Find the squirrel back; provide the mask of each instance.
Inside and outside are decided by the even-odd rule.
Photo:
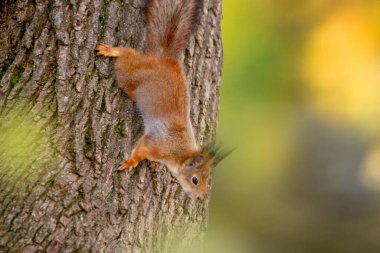
[[[146,0],[146,19],[147,23],[146,42],[146,52],[156,52],[177,60],[181,53],[186,46],[192,33],[195,32],[195,29],[200,18],[203,7],[203,0]]]

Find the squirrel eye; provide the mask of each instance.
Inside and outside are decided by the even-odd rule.
[[[198,183],[198,178],[194,176],[193,178],[192,176],[192,183],[195,185],[199,184]]]

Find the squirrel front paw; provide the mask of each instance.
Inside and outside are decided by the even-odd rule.
[[[129,159],[125,161],[118,167],[119,172],[120,171],[122,171],[126,169],[127,167],[129,171],[130,171],[138,165],[138,161],[137,161],[133,159]]]
[[[112,52],[111,47],[105,44],[101,44],[96,47],[97,55],[108,56],[113,56]]]

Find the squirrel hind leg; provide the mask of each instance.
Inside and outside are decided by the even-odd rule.
[[[149,166],[152,172],[155,172],[153,173],[157,172],[158,168],[158,163],[153,161],[150,161]]]
[[[104,44],[101,44],[96,47],[97,55],[111,57],[120,57],[122,53],[120,48],[116,47],[112,47],[108,45]]]

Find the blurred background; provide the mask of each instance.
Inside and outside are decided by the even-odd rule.
[[[212,202],[211,201],[207,252],[313,253],[380,252],[380,17],[380,0],[341,1],[321,0],[233,0],[223,0],[223,26],[224,64],[221,93],[220,115],[217,138],[227,146],[238,147],[236,151],[218,166],[214,174]]]

